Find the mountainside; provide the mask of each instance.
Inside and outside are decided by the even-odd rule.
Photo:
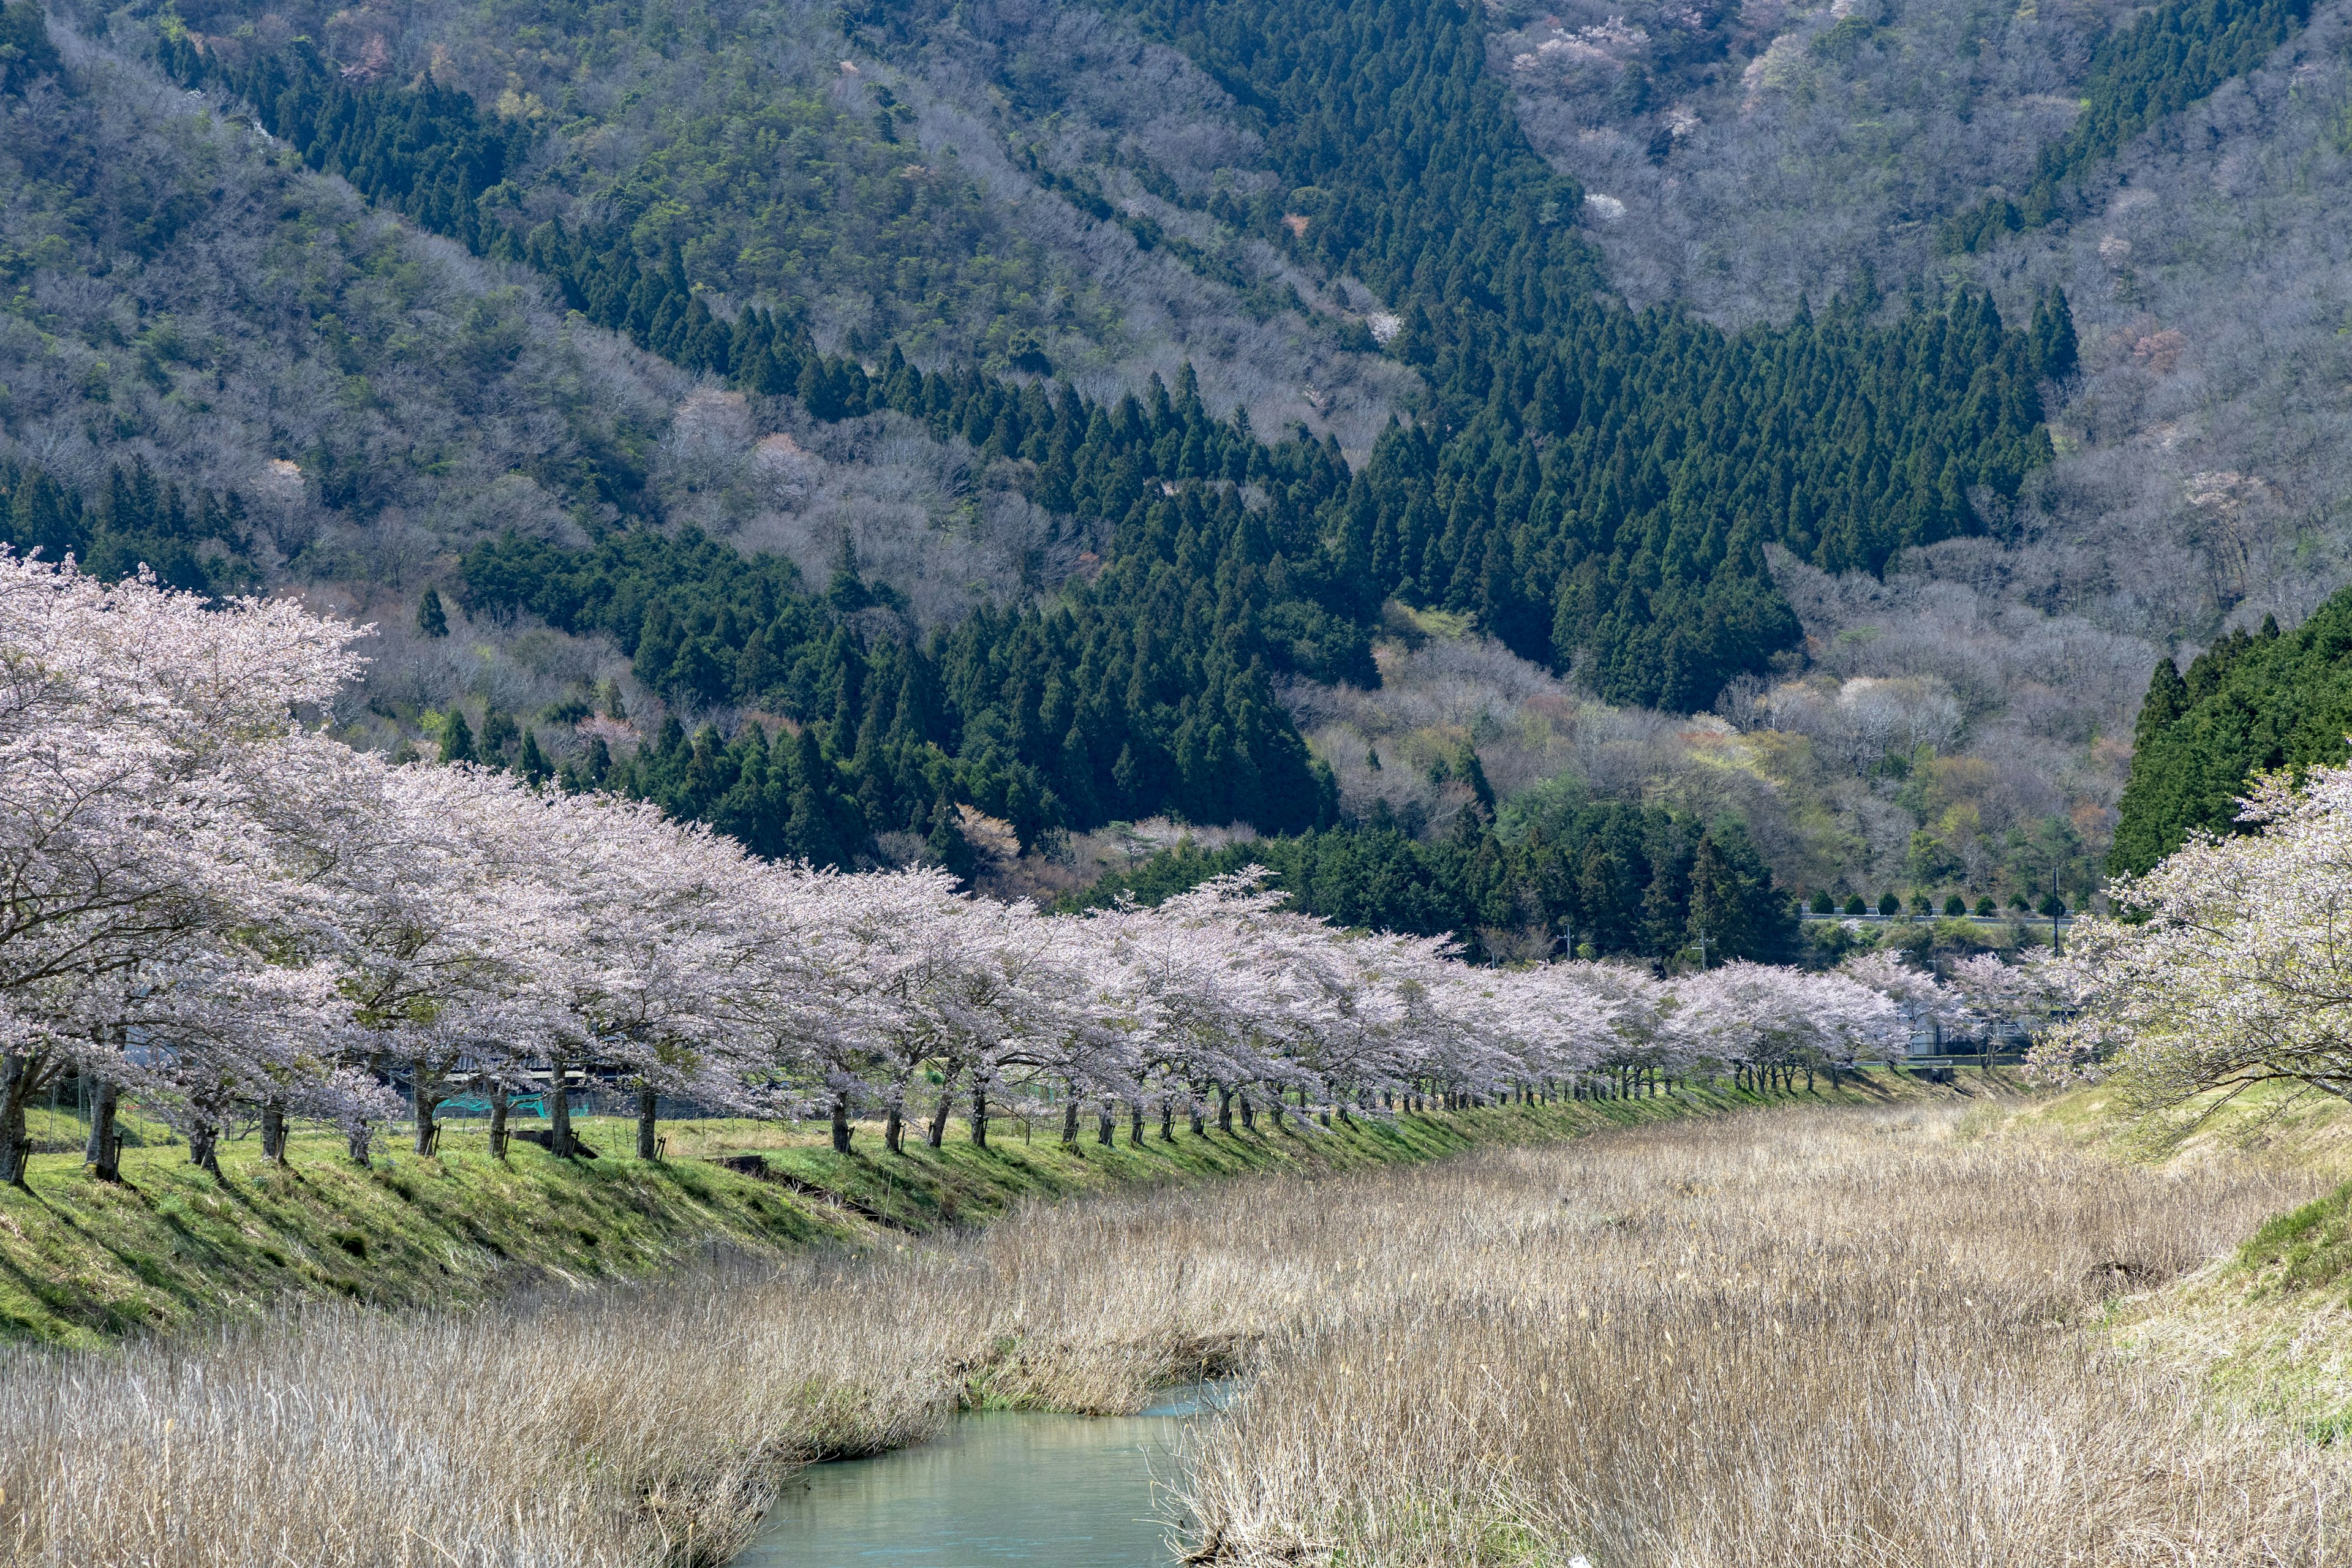
[[[1760,889],[2084,897],[2106,860],[2147,669],[2270,614],[2292,626],[2344,581],[2347,268],[2336,213],[2352,154],[2345,6],[2256,0],[1992,11],[1887,0],[1545,10],[1349,0],[811,7],[788,5],[37,5],[15,0],[0,107],[0,476],[12,542],[214,591],[292,588],[381,623],[376,665],[335,716],[353,743],[497,759],[531,775],[641,793],[777,855],[987,861],[1067,857],[1070,835],[1148,816],[1382,840],[1517,845],[1561,792],[1651,814],[1603,853],[1627,868],[1660,841],[1738,845]],[[1454,928],[1689,926],[1691,910],[1612,914],[1514,847]],[[1788,942],[1759,904],[1758,955]]]

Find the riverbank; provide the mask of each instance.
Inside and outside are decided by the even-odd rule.
[[[633,1124],[583,1118],[582,1136],[603,1158],[565,1162],[518,1141],[504,1163],[490,1160],[480,1122],[447,1121],[437,1157],[417,1158],[388,1132],[369,1167],[354,1166],[331,1131],[298,1132],[284,1168],[262,1161],[255,1138],[224,1143],[217,1183],[153,1125],[133,1124],[145,1145],[125,1149],[121,1186],[94,1182],[75,1152],[36,1153],[25,1190],[0,1189],[0,1338],[89,1348],[132,1332],[179,1332],[205,1323],[262,1321],[289,1302],[344,1302],[387,1308],[467,1306],[536,1286],[648,1279],[720,1250],[781,1257],[827,1242],[858,1244],[989,1221],[1025,1200],[1285,1171],[1340,1171],[1427,1161],[1476,1148],[1569,1138],[1604,1128],[1756,1105],[1760,1097],[1721,1085],[1654,1097],[1500,1106],[1341,1121],[1328,1131],[1291,1116],[1279,1131],[1261,1113],[1255,1129],[1193,1135],[1180,1119],[1171,1142],[1150,1127],[1142,1146],[1096,1144],[1090,1121],[1078,1144],[1062,1147],[1058,1126],[995,1118],[988,1148],[975,1148],[960,1121],[936,1151],[911,1138],[903,1156],[884,1151],[878,1125],[860,1125],[850,1155],[835,1154],[823,1125],[721,1121],[664,1123],[666,1159],[635,1160]],[[1949,1092],[1897,1072],[1822,1078],[1808,1103],[1868,1103]],[[58,1117],[48,1142],[71,1146],[72,1119]]]
[[[2337,1444],[2352,1430],[2352,1107],[2326,1094],[2266,1086],[2229,1100],[2191,1103],[2169,1127],[2141,1128],[2122,1118],[2103,1089],[2090,1089],[2052,1098],[2015,1113],[2018,1126],[2059,1130],[2079,1143],[2174,1171],[2192,1171],[2220,1163],[2242,1163],[2331,1184],[2334,1188],[2271,1218],[2233,1250],[2176,1281],[2125,1281],[2109,1318],[2112,1341],[2127,1353],[2194,1377],[2212,1407],[2236,1416],[2276,1421],[2318,1443]]]
[[[1884,1563],[1888,1541],[1924,1566],[2101,1560],[2110,1529],[2194,1543],[2200,1562],[2243,1562],[2245,1542],[2308,1545],[2308,1501],[2347,1518],[2340,1476],[2253,1430],[2206,1425],[2179,1379],[2132,1372],[2096,1343],[2118,1259],[2145,1279],[2194,1267],[2319,1188],[2240,1172],[2146,1172],[2043,1135],[2000,1135],[2007,1111],[1922,1089],[1892,1104],[1655,1119],[1567,1142],[1335,1173],[1301,1163],[1243,1180],[1110,1190],[1084,1202],[1026,1206],[983,1228],[763,1259],[727,1256],[644,1285],[513,1297],[469,1312],[313,1311],[278,1325],[123,1344],[101,1356],[20,1348],[0,1361],[0,1556],[31,1568],[118,1561],[170,1568],[292,1557],[318,1568],[429,1562],[483,1568],[525,1561],[615,1568],[721,1563],[751,1539],[774,1493],[801,1465],[923,1442],[965,1407],[1132,1413],[1158,1388],[1238,1369],[1253,1380],[1230,1432],[1204,1428],[1192,1503],[1219,1561],[1502,1563],[1549,1560]],[[1855,1100],[1898,1088],[1864,1079]]]

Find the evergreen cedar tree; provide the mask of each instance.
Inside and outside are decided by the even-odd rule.
[[[453,708],[443,720],[439,748],[439,760],[444,765],[473,762],[478,759],[472,732],[462,710]]]
[[[0,8],[0,93],[22,91],[33,79],[59,71],[61,62],[47,30],[42,0],[11,0]]]
[[[2193,660],[2184,677],[2168,658],[2158,660],[2136,727],[2134,757],[2108,865],[2114,874],[2143,875],[2199,831],[2225,835],[2255,830],[2237,818],[2256,773],[2285,767],[2298,772],[2344,762],[2352,721],[2352,588],[2328,600],[2293,633],[2283,635],[2271,616],[2257,632],[2232,631]]]
[[[268,56],[166,28],[162,63],[184,82],[239,94],[305,159],[425,227],[544,273],[572,308],[669,359],[755,395],[793,394],[823,420],[891,409],[1020,465],[1040,506],[1110,534],[1104,570],[1041,608],[986,613],[932,638],[849,634],[846,616],[882,596],[848,574],[813,595],[779,562],[749,563],[705,539],[656,535],[628,454],[598,451],[546,481],[577,500],[617,508],[625,526],[580,551],[509,539],[478,547],[463,567],[467,608],[612,632],[649,685],[684,705],[729,701],[789,714],[814,742],[667,736],[616,774],[592,755],[584,773],[698,815],[722,809],[762,842],[844,847],[882,829],[952,836],[940,802],[965,799],[1036,836],[1153,812],[1302,833],[1334,825],[1334,789],[1270,694],[1276,678],[1374,680],[1367,633],[1385,598],[1470,614],[1518,653],[1562,669],[1580,655],[1605,699],[1692,710],[1798,640],[1797,622],[1763,566],[1769,543],[1832,570],[1880,570],[1895,551],[1974,530],[1973,488],[2008,498],[2051,454],[2037,388],[2074,370],[2075,334],[2063,294],[2042,296],[2021,331],[1974,290],[1885,316],[1873,285],[1784,327],[1727,335],[1672,308],[1634,313],[1601,300],[1599,257],[1575,232],[1584,193],[1534,153],[1485,59],[1475,10],[1398,0],[1142,0],[1137,18],[1223,83],[1263,132],[1277,189],[1207,198],[1220,220],[1375,287],[1404,321],[1391,352],[1420,369],[1434,396],[1412,426],[1392,426],[1358,473],[1301,428],[1270,439],[1203,410],[1190,379],[1105,406],[1042,383],[818,354],[790,303],[713,316],[677,250],[640,252],[625,231],[525,221],[512,184],[535,145],[531,122],[486,120],[466,94],[433,83],[349,82],[307,40]],[[2200,96],[2302,17],[2293,0],[2175,0],[2101,44],[2085,118],[2044,163],[2072,174],[2163,110]],[[914,36],[916,9],[870,5],[844,13],[850,30]]]
[[[423,637],[437,639],[448,636],[448,629],[445,607],[436,588],[427,587],[421,597],[415,620],[415,630]]]

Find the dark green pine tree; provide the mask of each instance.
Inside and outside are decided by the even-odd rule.
[[[2170,656],[2159,658],[2136,724],[2135,752],[2145,751],[2153,736],[2158,733],[2186,711],[2189,702],[2189,690]]]
[[[526,726],[514,767],[515,773],[533,787],[543,784],[551,775],[552,770],[536,739],[535,731]]]
[[[1789,963],[1796,953],[1800,925],[1794,897],[1776,885],[1769,868],[1736,819],[1704,833],[1693,859],[1691,897],[1695,918],[1703,904],[1711,919],[1718,922],[1717,951],[1722,958],[1768,963]]]
[[[930,828],[925,843],[924,859],[948,870],[961,882],[968,882],[977,864],[977,857],[961,829],[956,804],[944,793],[936,797],[930,816]]]
[[[1711,833],[1702,835],[1694,858],[1690,881],[1688,931],[1694,942],[1699,944],[1702,965],[1717,961],[1736,946],[1745,951],[1744,933],[1746,900],[1737,871],[1729,864]]]
[[[2053,288],[2038,301],[2033,310],[2029,334],[2041,377],[2056,382],[2074,373],[2078,361],[2078,343],[2068,299],[2063,289]]]
[[[422,595],[415,618],[415,629],[419,635],[427,638],[440,638],[448,636],[448,627],[444,606],[436,589],[428,586]]]
[[[1454,764],[1454,774],[1469,787],[1484,820],[1492,821],[1497,807],[1497,799],[1475,749],[1466,744],[1461,747]]]
[[[453,708],[446,717],[441,727],[439,760],[445,764],[477,761],[473,733],[461,710]]]

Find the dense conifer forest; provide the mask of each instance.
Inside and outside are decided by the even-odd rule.
[[[2301,771],[2344,762],[2352,728],[2352,591],[2332,598],[2293,633],[2284,635],[2273,618],[2253,634],[2235,630],[2198,655],[2183,674],[2169,658],[2158,662],[2138,718],[2131,777],[2124,792],[2110,868],[2119,874],[2143,874],[2196,834],[2225,835],[2253,828],[2239,821],[2242,801],[2257,773],[2284,769]]]
[[[1403,831],[1383,807],[1357,827],[1205,851],[1187,842],[1129,871],[1105,877],[1070,907],[1110,907],[1128,896],[1148,905],[1214,876],[1261,864],[1295,906],[1345,926],[1434,935],[1455,932],[1468,952],[1494,963],[1572,953],[1589,957],[1682,961],[1703,937],[1709,960],[1789,961],[1798,954],[1795,910],[1736,823],[1709,826],[1671,810],[1591,801],[1571,793],[1515,811],[1505,838],[1481,811],[1465,810],[1442,837],[1423,841]]]
[[[2194,784],[2144,759],[2189,720],[2150,726],[2113,837],[2112,680],[2003,669],[1977,689],[1848,608],[1918,603],[1921,564],[2029,548],[2087,436],[2061,405],[2116,352],[2084,336],[2068,279],[2001,260],[2089,221],[2111,169],[2324,20],[2297,0],[2187,0],[2051,36],[2081,110],[2057,132],[2021,132],[2030,182],[1906,218],[1968,264],[1934,272],[1844,256],[1783,315],[1731,321],[1624,287],[1621,199],[1598,193],[1551,139],[1548,92],[1703,178],[1707,143],[1675,107],[1737,77],[1755,109],[1792,80],[1776,50],[1797,38],[1814,76],[1877,66],[1907,12],[1766,37],[1707,10],[1595,26],[1402,0],[1149,0],[1105,8],[498,5],[495,17],[196,5],[56,16],[16,0],[3,90],[58,140],[19,209],[53,214],[1,248],[20,321],[87,356],[16,374],[1,479],[9,543],[214,593],[305,583],[392,602],[398,656],[349,716],[355,736],[645,796],[773,854],[847,866],[908,852],[970,865],[962,807],[1006,823],[1022,850],[1146,816],[1302,837],[1155,860],[1137,889],[1257,857],[1335,917],[1435,931],[1583,929],[1598,952],[1659,954],[1693,923],[1687,857],[1704,843],[1744,889],[1874,890],[1892,877],[1984,897],[2060,873],[2076,891],[2211,818],[2236,777],[2294,746],[2203,742]],[[1584,702],[1584,730],[1639,710],[1727,718],[1753,787],[1696,787],[1698,751],[1538,828],[1456,769],[1422,767],[1444,809],[1411,811],[1378,769],[1380,712],[1350,710],[1364,752],[1307,722],[1314,689],[1381,689],[1402,617],[1495,643]],[[307,235],[299,321],[260,329],[257,301],[149,301],[167,257],[271,231]],[[316,367],[348,416],[258,411],[205,461],[187,413],[267,385],[272,363]],[[2191,668],[2192,707],[2258,663],[2222,595],[2167,637],[2221,637]],[[469,376],[506,386],[471,500],[452,505]],[[2105,668],[2146,645],[2139,626],[2059,643]],[[1633,903],[1574,893],[1603,838]],[[115,246],[121,305],[61,285]],[[176,149],[145,174],[93,153],[125,134]],[[1762,956],[1790,941],[1760,904],[1727,942]],[[390,228],[308,207],[344,184]],[[1476,758],[1482,721],[1412,741]],[[2082,705],[2051,725],[2032,717],[2037,682]],[[170,109],[129,108],[150,71],[176,85]],[[1252,342],[1305,388],[1251,379]],[[2153,329],[2129,352],[2152,364],[2177,352]]]

